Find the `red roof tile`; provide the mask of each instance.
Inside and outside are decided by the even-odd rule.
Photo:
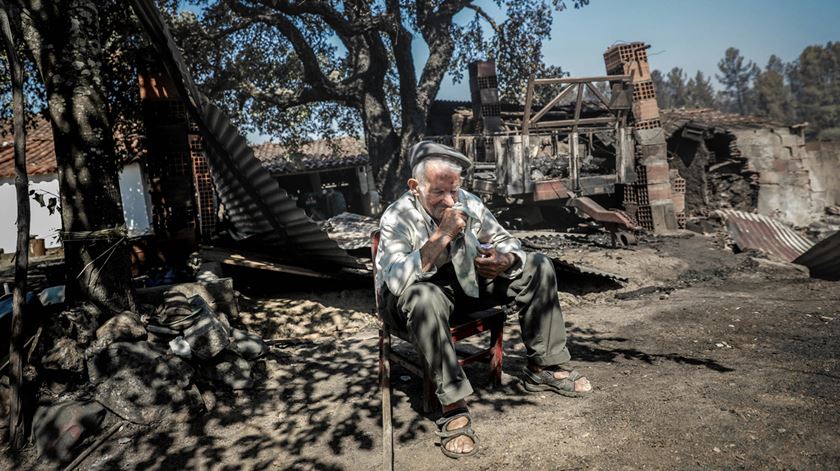
[[[52,130],[50,124],[45,118],[38,116],[31,127],[26,128],[26,151],[27,172],[29,176],[49,174],[57,171],[57,167]],[[139,158],[144,158],[148,152],[145,143],[145,137],[137,133],[136,127],[124,126],[119,126],[115,133],[115,148],[117,155],[126,163]],[[11,125],[5,125],[0,131],[0,178],[14,178],[14,153],[13,134],[11,130]],[[118,136],[127,136],[122,139]]]
[[[37,117],[34,121],[34,126],[26,128],[26,152],[27,172],[29,176],[47,174],[56,172],[56,161],[51,127],[48,121],[41,117]],[[14,152],[13,135],[8,126],[8,132],[3,132],[0,136],[0,178],[9,178],[14,177]]]
[[[281,144],[269,143],[253,146],[254,154],[271,173],[292,173],[332,169],[365,164],[369,161],[367,151],[362,140],[351,137],[343,137],[338,139],[313,141],[304,144],[294,151]]]

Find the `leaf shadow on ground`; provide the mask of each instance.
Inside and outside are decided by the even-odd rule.
[[[613,346],[616,344],[625,344],[632,345],[632,341],[626,338],[601,336],[595,329],[578,327],[567,323],[567,327],[570,337],[567,343],[574,359],[581,362],[611,362],[620,359],[639,361],[648,364],[655,364],[662,361],[669,361],[674,363],[704,367],[721,373],[734,372],[734,368],[729,368],[710,358],[697,358],[674,353],[647,353],[637,348]]]
[[[257,372],[257,388],[238,392],[215,389],[216,404],[211,412],[188,414],[181,411],[173,415],[174,420],[155,428],[137,428],[130,442],[122,445],[114,438],[101,447],[99,463],[107,467],[129,467],[139,469],[174,469],[208,466],[217,469],[353,469],[379,466],[381,454],[381,398],[378,386],[378,336],[375,329],[368,328],[351,337],[314,340],[276,341]],[[567,323],[568,344],[576,364],[610,363],[620,359],[649,364],[664,362],[699,366],[723,373],[735,370],[710,359],[670,353],[649,353],[638,347],[642,342]],[[468,366],[465,371],[476,389],[470,403],[489,404],[494,412],[508,412],[522,406],[536,404],[535,399],[524,391],[516,378],[526,362],[515,316],[511,316],[506,327],[504,370],[511,376],[500,388],[491,388],[487,366],[478,364]],[[438,412],[422,413],[422,387],[420,378],[401,379],[407,372],[395,366],[392,376],[394,408],[401,411],[394,419],[395,438],[401,445],[431,437]],[[477,338],[463,346],[467,351],[486,338]],[[410,345],[400,344],[395,347],[412,352]]]

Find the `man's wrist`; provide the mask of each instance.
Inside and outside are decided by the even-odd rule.
[[[457,235],[457,231],[455,234],[451,234],[445,231],[441,230],[440,226],[435,232],[436,232],[438,237],[437,238],[442,241],[444,245],[448,245],[452,240],[454,240]]]
[[[512,253],[505,253],[506,260],[505,261],[505,267],[503,271],[504,272],[506,272],[516,265],[518,257]]]

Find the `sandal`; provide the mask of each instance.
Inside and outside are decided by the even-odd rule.
[[[575,391],[575,382],[579,379],[584,377],[584,375],[568,366],[564,365],[557,365],[553,367],[544,369],[536,373],[525,367],[523,371],[523,378],[524,388],[531,392],[551,391],[569,397],[578,397],[589,394],[592,391]],[[558,379],[554,377],[554,371],[560,370],[569,372],[569,376],[562,379]]]
[[[461,407],[448,412],[434,423],[439,427],[435,433],[440,439],[441,452],[448,457],[455,459],[462,457],[471,456],[476,454],[478,450],[478,439],[471,426],[472,422],[472,418],[467,407]],[[465,453],[460,453],[448,450],[445,446],[452,440],[461,436],[466,436],[472,440],[474,444],[474,448],[469,452]],[[454,420],[461,417],[467,417],[468,421],[466,425],[452,430],[447,430],[448,424]]]

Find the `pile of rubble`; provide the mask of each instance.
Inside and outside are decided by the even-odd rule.
[[[824,213],[819,219],[810,223],[806,229],[806,234],[815,240],[823,240],[837,233],[840,229],[840,206],[830,206],[825,208]]]
[[[143,425],[156,423],[172,412],[186,408],[191,411],[211,410],[215,403],[214,390],[220,387],[234,390],[254,387],[254,363],[267,353],[268,347],[259,336],[230,326],[229,318],[239,315],[231,279],[212,276],[199,282],[142,289],[138,290],[139,312],[126,311],[106,319],[102,312],[90,305],[58,313],[43,332],[36,363],[42,387],[40,394],[41,400],[33,420],[33,432],[40,457],[66,461],[73,446],[108,422],[126,421]]]

